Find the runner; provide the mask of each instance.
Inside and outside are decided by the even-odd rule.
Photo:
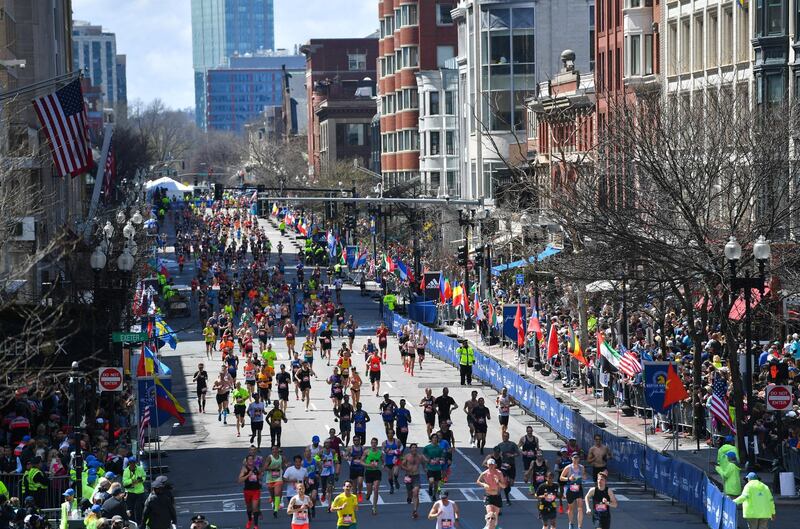
[[[246,458],[238,478],[238,482],[243,484],[244,490],[244,501],[248,520],[246,525],[246,529],[257,529],[261,512],[260,504],[261,488],[261,480],[262,470],[256,463],[255,456],[249,454]]]
[[[395,418],[395,413],[398,405],[391,399],[389,394],[387,392],[384,396],[384,400],[380,403],[379,407],[386,434],[388,435],[389,431],[393,429]]]
[[[287,423],[288,419],[284,411],[281,409],[279,401],[273,401],[273,407],[266,416],[266,420],[269,421],[270,429],[271,446],[273,449],[281,446],[282,423]]]
[[[470,434],[470,446],[474,447],[476,442],[475,435],[474,419],[472,415],[472,411],[478,404],[477,391],[473,390],[471,393],[471,398],[464,403],[463,410],[467,418],[467,422]]]
[[[418,448],[416,443],[412,443],[409,447],[409,451],[403,458],[400,466],[405,474],[404,481],[407,492],[407,503],[412,504],[413,502],[412,518],[418,518],[419,496],[419,492],[421,483],[420,478],[420,467],[423,461],[422,457],[417,451]]]
[[[214,349],[216,340],[216,335],[212,326],[210,319],[204,328],[202,332],[204,338],[206,350],[207,359],[210,360],[214,358],[212,353]]]
[[[361,440],[361,436],[357,434],[353,438],[353,444],[348,450],[346,456],[350,466],[349,477],[350,481],[356,485],[356,491],[358,498],[358,502],[363,501],[363,496],[362,489],[364,478],[364,466],[363,459],[365,450]]]
[[[257,376],[257,383],[258,393],[263,403],[264,402],[270,402],[270,397],[272,385],[272,380],[275,370],[268,365],[263,365]]]
[[[204,414],[205,410],[208,379],[208,372],[204,370],[204,363],[198,363],[198,370],[193,375],[193,381],[196,382],[196,389],[199,412]]]
[[[251,396],[255,393],[256,381],[256,367],[253,361],[252,355],[248,355],[246,361],[243,371],[244,376],[245,380],[245,385],[250,396]]]
[[[376,335],[378,342],[379,353],[383,360],[384,365],[387,359],[387,353],[388,335],[389,331],[384,322],[382,322],[376,331]]]
[[[509,432],[505,431],[501,433],[502,442],[495,447],[495,452],[499,452],[501,459],[500,469],[506,478],[506,485],[504,489],[507,505],[511,505],[510,496],[510,492],[511,488],[514,484],[516,476],[516,459],[519,454],[519,450],[518,445],[510,441]]]
[[[344,492],[338,495],[331,504],[330,511],[337,512],[337,529],[356,529],[357,525],[356,513],[359,507],[359,501],[356,496],[352,494],[352,481],[346,480],[343,487]]]
[[[435,399],[432,395],[432,390],[429,388],[425,388],[425,396],[420,402],[419,406],[423,408],[423,414],[426,426],[428,439],[432,435],[435,424],[436,417],[435,408]]]
[[[265,416],[265,405],[261,400],[260,394],[255,394],[253,402],[248,406],[247,413],[251,421],[251,431],[250,444],[252,445],[255,439],[257,438],[257,447],[261,448],[262,433]]]
[[[339,421],[340,429],[340,433],[344,446],[348,445],[350,441],[351,432],[354,409],[350,403],[348,395],[344,395],[342,403],[335,412],[337,417],[334,419]]]
[[[344,396],[344,392],[341,375],[338,367],[334,367],[332,375],[326,380],[327,384],[331,386],[330,396],[334,414],[337,418],[334,420],[338,421],[338,410]]]
[[[599,435],[595,435],[594,440],[594,445],[589,449],[586,462],[592,466],[593,476],[595,483],[597,483],[597,476],[602,472],[607,471],[607,467],[608,461],[612,458],[612,454],[610,448],[602,443],[602,437]]]
[[[291,380],[291,375],[286,370],[285,364],[280,364],[280,372],[276,374],[275,378],[277,386],[278,397],[280,402],[280,409],[285,413],[288,405],[289,391],[289,384]]]
[[[273,517],[277,518],[279,510],[281,506],[281,493],[283,485],[283,458],[278,443],[272,446],[271,454],[268,455],[266,462],[266,476],[267,488],[270,493],[273,506]],[[270,413],[274,412],[278,408],[274,408]]]
[[[273,348],[272,343],[268,343],[265,349],[261,353],[262,361],[270,367],[274,369],[277,358],[277,352]]]
[[[357,367],[351,367],[350,386],[350,391],[352,400],[352,404],[355,406],[360,403],[360,393],[363,382],[356,368]]]
[[[512,400],[508,395],[508,389],[504,386],[496,400],[496,407],[499,409],[498,413],[501,430],[501,434],[506,433],[508,428],[510,412],[510,407],[514,405]]]
[[[378,439],[373,437],[370,442],[370,446],[365,452],[363,459],[365,471],[366,494],[367,498],[372,498],[372,514],[377,515],[377,505],[380,483],[382,478],[380,469],[384,466],[384,454],[378,445]]]
[[[416,353],[417,349],[415,340],[413,334],[409,334],[408,340],[405,342],[404,346],[406,355],[405,358],[406,359],[405,370],[407,372],[413,377],[416,363]]]
[[[571,459],[568,454],[568,451],[566,447],[562,447],[559,451],[555,464],[554,463],[555,474],[559,476],[559,514],[563,514],[564,510],[563,507],[563,503],[565,488],[565,483],[560,478],[561,473],[563,470],[571,465]]]
[[[315,515],[315,507],[318,491],[320,485],[319,478],[320,465],[315,456],[309,447],[305,447],[302,458],[302,465],[306,472],[306,490],[311,497],[312,501],[311,512],[313,518]]]
[[[584,516],[583,493],[582,483],[587,478],[584,466],[580,464],[580,455],[574,452],[571,457],[572,463],[561,471],[560,477],[560,481],[565,484],[569,525],[569,529],[575,529],[573,523],[577,513],[577,527],[581,528]]]
[[[376,345],[372,342],[372,338],[367,338],[367,342],[362,346],[362,351],[364,355],[364,361],[367,362],[372,354],[376,352]]]
[[[327,365],[330,365],[333,333],[329,322],[323,323],[324,328],[319,332],[319,336],[320,344],[321,351],[320,351],[322,360],[327,358]]]
[[[292,516],[291,525],[291,529],[309,529],[309,513],[313,511],[314,500],[310,497],[305,495],[305,487],[303,483],[299,483],[295,485],[296,494],[292,496],[288,503],[287,512]]]
[[[335,485],[336,480],[340,470],[340,461],[336,451],[332,448],[330,440],[326,439],[323,444],[323,450],[315,456],[320,468],[320,476],[322,492],[321,502],[325,503],[327,499],[331,498]]]
[[[316,375],[307,363],[303,363],[301,368],[297,373],[296,378],[299,382],[299,386],[302,396],[302,401],[305,402],[305,411],[309,412],[310,403],[311,377]]]
[[[602,471],[598,473],[596,478],[597,482],[595,486],[589,489],[585,498],[586,510],[587,514],[592,513],[593,525],[596,529],[610,529],[611,521],[611,514],[610,509],[618,507],[617,500],[613,492],[607,485],[607,479],[608,475],[607,471]]]
[[[459,521],[459,510],[457,504],[449,499],[449,491],[443,490],[440,495],[441,500],[435,501],[428,515],[428,519],[436,520],[435,529],[455,529]]]
[[[350,350],[352,350],[355,337],[358,326],[354,320],[353,315],[350,315],[346,325],[348,340],[348,346]]]
[[[218,407],[218,421],[224,421],[224,424],[227,424],[228,406],[228,401],[230,390],[232,386],[232,382],[225,368],[223,367],[220,372],[219,377],[213,384],[212,389],[216,391],[216,400]]]
[[[538,500],[538,509],[539,517],[542,521],[543,529],[556,529],[557,513],[557,501],[559,488],[557,484],[553,482],[553,473],[547,471],[543,477],[543,482],[535,487],[535,494]]]
[[[444,453],[439,444],[441,438],[436,434],[432,434],[429,444],[424,447],[422,452],[423,460],[426,464],[426,471],[428,482],[428,491],[429,495],[432,499],[436,499],[436,491],[438,491],[440,482],[442,478],[442,466],[444,462]]]
[[[524,474],[524,483],[530,483],[530,493],[538,495],[538,487],[545,482],[546,477],[549,472],[547,463],[544,459],[543,454],[541,450],[537,450],[535,458],[531,462]],[[556,483],[555,485],[558,493],[558,486]]]
[[[406,407],[406,399],[400,399],[399,403],[399,407],[395,412],[395,426],[397,435],[403,446],[407,446],[407,443],[409,431],[409,425],[411,422],[411,413]]]
[[[444,387],[440,396],[436,398],[435,403],[440,427],[441,429],[442,424],[450,420],[452,411],[458,408],[457,404],[453,398],[449,396],[449,388]]]
[[[496,462],[493,458],[489,458],[486,462],[488,469],[482,472],[476,481],[477,484],[484,488],[485,494],[486,520],[486,529],[495,529],[497,522],[497,517],[501,514],[502,502],[500,494],[500,490],[505,488],[506,484],[506,480],[502,473],[498,470]]]
[[[303,360],[298,357],[298,354],[295,353],[292,357],[290,364],[291,373],[293,384],[295,390],[296,400],[300,401],[300,381],[297,375],[303,364]]]
[[[376,350],[370,357],[368,361],[369,377],[372,391],[375,391],[375,395],[379,397],[380,391],[381,365],[381,359],[378,352]]]
[[[361,402],[356,403],[356,409],[353,415],[353,428],[355,436],[359,436],[362,441],[366,438],[366,425],[371,419],[367,412],[363,410],[363,406]]]
[[[308,476],[307,470],[302,464],[302,456],[296,454],[293,458],[293,465],[289,466],[284,470],[282,475],[283,481],[286,485],[286,489],[284,495],[287,501],[288,513],[292,515],[292,501],[299,492],[302,488],[304,498],[310,502],[311,499],[305,496],[305,490],[304,483]],[[305,510],[305,523],[307,526],[309,511]],[[294,528],[296,518],[293,515],[292,526]],[[307,507],[310,508],[312,504]]]
[[[240,382],[235,382],[235,388],[232,392],[232,396],[234,400],[234,413],[236,421],[236,436],[240,438],[241,430],[245,424],[245,419],[247,407],[247,402],[251,394],[248,390],[242,387]]]
[[[302,345],[303,360],[313,367],[314,354],[316,347],[310,335],[308,335]]]
[[[428,343],[428,339],[424,335],[421,329],[417,329],[415,341],[417,349],[417,355],[420,371],[422,368],[422,364],[425,358],[426,348]]]
[[[538,440],[533,434],[533,428],[529,424],[526,428],[526,434],[519,440],[518,445],[521,451],[523,466],[523,471],[526,472],[529,470],[531,463],[537,455],[539,445]]]
[[[398,475],[399,471],[399,458],[402,454],[403,450],[403,445],[395,438],[393,429],[391,427],[386,431],[387,439],[382,443],[382,447],[384,455],[384,464],[387,471],[387,477],[390,487],[390,494],[394,494],[395,488],[399,489]]]

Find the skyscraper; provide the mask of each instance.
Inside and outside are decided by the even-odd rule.
[[[91,81],[91,85],[100,87],[102,91],[103,103],[106,108],[114,108],[121,104],[123,109],[126,101],[125,57],[116,55],[116,37],[115,33],[103,31],[101,26],[93,25],[88,22],[76,20],[73,24],[72,36],[73,46],[73,68],[84,72],[85,77]]]
[[[196,118],[198,126],[205,129],[206,103],[206,71],[210,68],[228,65],[228,60],[232,56],[274,49],[274,0],[192,0],[192,20],[193,64],[195,75],[195,90]]]

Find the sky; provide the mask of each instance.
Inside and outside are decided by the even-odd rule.
[[[73,0],[73,18],[104,26],[104,31],[116,33],[117,53],[127,55],[127,86],[129,102],[139,99],[145,102],[160,98],[169,106],[182,109],[194,106],[191,29],[190,0]],[[290,49],[312,38],[363,37],[375,31],[378,27],[377,0],[275,0],[275,19],[276,47]]]

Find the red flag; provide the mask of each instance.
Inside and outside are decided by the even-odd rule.
[[[550,330],[548,338],[547,351],[547,359],[550,360],[554,356],[556,356],[559,352],[559,347],[557,331],[557,327],[554,323],[550,325]]]
[[[521,305],[517,305],[517,309],[514,322],[514,326],[517,330],[517,342],[518,346],[524,345],[525,341],[525,332],[523,320],[522,321]]]
[[[529,320],[528,327],[529,330],[532,330],[536,333],[537,339],[541,341],[543,338],[543,334],[540,323],[538,317],[538,313],[535,307],[531,307],[531,316]]]
[[[682,381],[674,369],[671,363],[668,366],[667,380],[662,408],[666,410],[671,406],[676,403],[686,399],[689,395]]]
[[[423,272],[420,282],[420,287],[419,285],[420,292],[424,292],[425,288],[425,279],[424,274]]]

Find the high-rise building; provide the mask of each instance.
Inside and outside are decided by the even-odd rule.
[[[456,28],[451,16],[451,11],[455,6],[455,0],[419,1],[379,0],[378,11],[380,19],[380,32],[378,70],[379,77],[378,90],[381,101],[381,166],[385,187],[390,187],[420,176],[420,156],[421,142],[435,140],[436,132],[421,136],[419,128],[420,110],[425,104],[418,94],[417,72],[422,71],[432,72],[445,66],[445,61],[455,56],[457,39]],[[428,146],[426,152],[431,151],[436,146]]]
[[[573,50],[576,57],[575,67],[580,71],[590,72],[593,66],[594,32],[594,0],[511,0],[502,2],[486,0],[461,0],[452,14],[458,28],[459,99],[461,103],[458,128],[461,142],[460,193],[463,198],[496,200],[498,189],[502,189],[510,176],[509,166],[525,164],[528,156],[525,101],[536,94],[538,85],[555,77],[561,69],[560,53],[564,50]]]
[[[85,21],[76,20],[73,24],[72,34],[73,50],[72,60],[74,69],[83,71],[85,77],[89,79],[92,86],[101,87],[103,103],[106,108],[117,108],[122,105],[123,112],[127,102],[127,95],[125,69],[125,57],[117,55],[115,33],[104,31],[102,27]]]
[[[274,49],[274,0],[192,0],[191,8],[192,24],[193,64],[195,75],[195,104],[197,125],[205,129],[206,125],[205,121],[207,100],[206,93],[206,70],[229,65],[229,58],[235,55],[253,54]]]
[[[312,39],[301,47],[300,51],[306,56],[306,73],[305,82],[307,94],[309,176],[317,178],[333,168],[337,161],[356,159],[363,167],[371,167],[372,143],[371,124],[376,112],[375,85],[378,44],[377,35],[364,38],[340,39]]]
[[[284,78],[283,68],[294,77],[302,79],[305,73],[306,60],[304,56],[279,55],[275,54],[259,54],[230,57],[230,66],[211,68],[206,71],[206,92],[207,100],[205,121],[208,129],[230,131],[240,133],[246,124],[263,113],[266,107],[283,106]],[[304,100],[305,93],[299,90],[297,96]]]

